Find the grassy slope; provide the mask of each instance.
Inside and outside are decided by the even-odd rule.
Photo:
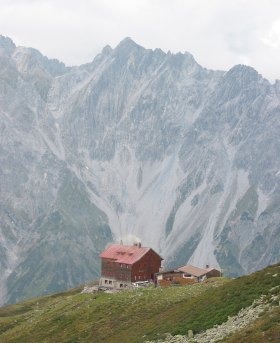
[[[273,308],[272,312],[266,315],[261,316],[257,321],[247,328],[233,335],[225,340],[225,342],[230,343],[246,343],[250,342],[255,343],[263,343],[267,342],[280,343],[280,306]]]
[[[70,342],[104,342],[109,343],[120,342],[125,343],[142,342],[146,339],[160,338],[163,333],[184,334],[190,329],[198,332],[227,320],[227,316],[236,314],[241,308],[249,305],[262,294],[268,294],[271,288],[280,285],[280,265],[274,265],[252,275],[229,281],[222,279],[192,286],[141,289],[114,294],[80,294],[81,287],[67,292],[35,299],[0,309],[0,342]],[[275,335],[280,332],[279,324],[276,320],[271,324],[269,318],[265,316],[259,320],[267,321],[266,325],[275,331]],[[242,342],[233,336],[231,336],[232,342]]]
[[[227,338],[224,342],[231,343],[249,343],[247,342],[258,343],[270,342],[279,343],[280,341],[280,310],[279,297],[278,300],[274,302],[270,312],[264,312],[257,320],[247,327],[239,332],[234,334]],[[278,295],[280,295],[280,284],[278,290]]]

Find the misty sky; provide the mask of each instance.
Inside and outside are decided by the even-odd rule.
[[[125,37],[130,37],[139,44],[147,48],[160,48],[165,51],[178,52],[188,51],[193,54],[198,63],[207,68],[227,70],[236,64],[246,64],[252,66],[265,77],[272,81],[280,78],[280,0],[98,0],[0,0],[0,34],[11,37],[17,45],[33,47],[39,50],[50,58],[57,58],[69,65],[75,65],[90,62],[103,47],[108,44],[114,47]]]

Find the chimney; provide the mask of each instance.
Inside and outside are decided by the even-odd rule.
[[[209,264],[206,264],[206,269],[209,269]]]
[[[139,248],[141,248],[141,242],[139,242],[138,245]]]

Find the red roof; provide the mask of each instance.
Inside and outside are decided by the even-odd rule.
[[[119,263],[129,264],[133,264],[143,257],[148,251],[152,250],[151,248],[145,247],[140,247],[137,245],[132,246],[117,244],[112,244],[108,247],[99,255],[101,258],[112,259]]]

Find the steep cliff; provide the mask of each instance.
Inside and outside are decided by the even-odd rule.
[[[0,95],[1,137],[0,169],[1,175],[1,224],[0,239],[2,302],[13,301],[29,296],[62,289],[96,277],[99,269],[98,254],[110,240],[132,242],[137,236],[144,245],[153,247],[164,257],[168,265],[182,264],[188,261],[199,266],[207,264],[220,267],[229,275],[237,275],[253,271],[276,261],[280,258],[280,104],[280,83],[271,84],[251,67],[238,65],[227,71],[211,71],[200,66],[189,53],[167,54],[158,49],[149,51],[126,37],[114,50],[108,46],[90,63],[77,67],[67,67],[59,61],[47,59],[34,49],[16,47],[9,38],[0,37]]]

